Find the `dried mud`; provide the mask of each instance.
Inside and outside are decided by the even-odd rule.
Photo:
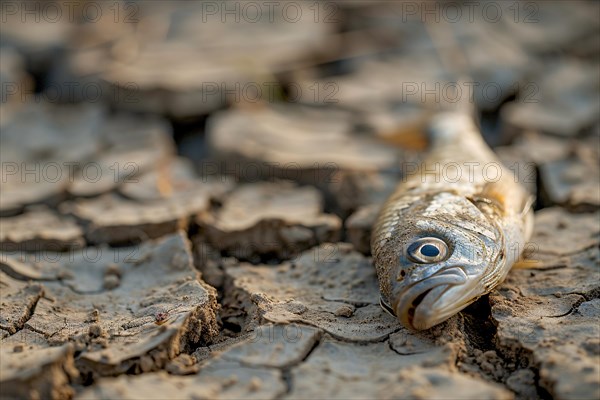
[[[428,33],[419,19],[404,21],[400,2],[330,2],[339,20],[291,23],[276,19],[270,32],[258,24],[194,23],[202,8],[194,3],[141,2],[138,24],[114,23],[108,10],[95,22],[40,24],[28,31],[14,15],[7,15],[0,41],[2,187],[0,195],[0,399],[101,399],[105,398],[258,399],[352,398],[413,399],[600,399],[600,165],[598,107],[598,3],[538,2],[541,24],[522,24],[505,17],[493,26],[477,17],[469,27],[456,23],[456,40],[465,47],[466,72],[479,82],[494,83],[502,93],[493,99],[477,91],[474,98],[483,118],[483,133],[501,159],[537,198],[534,233],[520,261],[500,286],[445,322],[424,332],[411,332],[380,308],[378,283],[370,256],[370,231],[382,202],[423,155],[425,125],[438,106],[405,94],[407,81],[433,85],[451,79],[434,46],[455,46],[436,26]],[[67,83],[97,83],[112,95],[86,104],[82,96],[48,102],[51,83],[63,89]],[[237,101],[227,94],[233,84],[275,82],[275,99],[259,102]],[[532,81],[540,91],[535,104],[525,101]],[[207,81],[224,83],[207,99]],[[55,179],[39,179],[58,165],[62,173]],[[334,82],[336,102],[328,90],[315,93],[310,87],[328,88]],[[228,46],[225,52],[210,44],[218,39]],[[18,83],[18,90],[9,90],[5,82]]]

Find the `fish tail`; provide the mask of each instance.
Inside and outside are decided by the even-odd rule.
[[[476,108],[473,99],[473,83],[465,76],[454,82],[450,82],[441,99],[434,108],[431,104],[427,108],[426,117],[415,125],[407,126],[386,133],[381,137],[388,142],[408,150],[422,151],[429,147],[434,147],[438,145],[446,145],[451,142],[456,142],[466,137],[480,137]]]
[[[475,120],[470,114],[462,111],[445,111],[437,114],[432,118],[428,131],[428,136],[431,147],[446,146],[454,144],[458,146],[466,141],[477,141],[482,140],[480,132]]]
[[[451,25],[446,23],[438,24],[432,24],[424,20],[424,25],[430,37],[442,65],[449,75],[457,79],[453,82],[447,82],[439,106],[440,112],[437,118],[433,119],[429,133],[429,138],[433,147],[439,140],[445,144],[449,140],[455,140],[462,130],[477,134],[474,136],[480,136],[478,128],[479,123],[474,100],[474,90],[475,82],[470,78],[468,73],[470,69],[467,56],[456,38]],[[446,129],[451,125],[456,125],[456,129]],[[450,41],[450,46],[441,44]]]
[[[477,119],[477,114],[474,99],[474,93],[473,88],[475,84],[467,75],[463,75],[446,87],[449,89],[445,91],[444,96],[442,96],[443,102],[442,108],[449,112],[451,112],[469,117],[475,122]]]

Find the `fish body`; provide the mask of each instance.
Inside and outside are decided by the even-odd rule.
[[[382,306],[398,317],[405,326],[418,330],[427,329],[451,317],[502,282],[512,266],[519,258],[531,233],[533,223],[532,196],[517,182],[513,173],[504,167],[482,138],[473,120],[468,114],[454,111],[440,113],[434,117],[430,127],[430,150],[417,171],[404,179],[383,206],[374,227],[371,244],[373,258],[380,285]]]

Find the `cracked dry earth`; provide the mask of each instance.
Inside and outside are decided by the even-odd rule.
[[[90,399],[113,398],[465,398],[480,399],[595,398],[599,397],[600,333],[599,215],[574,214],[556,206],[539,211],[529,254],[531,267],[513,270],[503,285],[448,321],[424,333],[409,332],[379,308],[377,280],[369,257],[357,251],[351,243],[326,242],[307,249],[278,264],[254,264],[221,255],[205,242],[206,237],[180,231],[131,247],[81,247],[69,252],[3,253],[1,262],[2,314],[0,319],[2,364],[1,368],[2,398],[68,398]],[[203,280],[205,275],[218,291]]]
[[[475,92],[477,108],[489,119],[483,133],[499,157],[537,198],[535,230],[522,261],[499,287],[441,325],[423,332],[408,331],[380,308],[378,286],[370,255],[370,233],[379,207],[402,177],[403,166],[420,162],[421,153],[402,148],[401,134],[420,132],[431,115],[429,105],[404,93],[406,82],[418,82],[428,89],[449,79],[421,19],[408,18],[404,2],[323,2],[325,15],[336,5],[336,22],[275,23],[265,30],[263,24],[245,23],[236,29],[218,19],[201,24],[204,3],[151,1],[125,2],[140,7],[139,24],[115,23],[112,11],[118,2],[95,2],[108,9],[98,21],[23,23],[20,13],[5,13],[0,40],[2,186],[0,192],[0,399],[414,399],[575,400],[600,398],[600,146],[598,57],[599,3],[572,1],[523,2],[522,13],[539,6],[539,24],[513,22],[514,2],[494,2],[504,8],[502,22],[490,24],[478,16],[468,24],[451,24],[468,60],[467,72],[478,83],[500,87],[503,95],[490,99]],[[231,84],[257,81],[276,84],[283,97],[250,105],[223,96],[205,98],[205,82]],[[51,102],[48,93],[67,84],[97,82],[116,95],[86,103],[82,97]],[[18,164],[25,172],[57,165],[74,166],[54,181],[6,169]],[[535,103],[527,100],[527,81],[539,90]],[[311,16],[316,2],[293,2]],[[449,5],[470,16],[469,2]],[[292,87],[305,89],[291,102]],[[335,106],[331,101],[330,83],[335,83]],[[439,45],[447,49],[455,40],[442,40]],[[41,95],[42,101],[28,99],[29,92]],[[125,82],[135,83],[139,90],[130,92]]]
[[[425,332],[409,332],[380,308],[378,284],[369,254],[369,235],[378,207],[399,177],[388,166],[405,158],[374,141],[349,134],[345,126],[333,125],[329,146],[352,139],[337,171],[327,171],[328,179],[317,177],[310,171],[315,161],[324,166],[328,154],[313,152],[315,138],[294,133],[295,141],[278,140],[270,153],[251,152],[260,147],[244,144],[245,154],[236,154],[209,135],[213,158],[275,163],[282,154],[293,159],[299,168],[295,181],[272,179],[245,183],[235,176],[198,176],[190,161],[175,155],[172,140],[159,120],[137,126],[152,141],[167,144],[162,151],[131,145],[99,126],[122,127],[134,121],[86,111],[106,123],[91,128],[98,143],[71,150],[62,140],[71,140],[67,129],[44,149],[51,159],[67,159],[86,153],[98,159],[118,158],[135,151],[139,160],[159,159],[159,163],[141,163],[133,181],[128,173],[111,183],[110,191],[91,197],[78,196],[84,185],[77,179],[44,187],[25,181],[10,181],[23,196],[8,197],[0,222],[0,397],[44,399],[145,398],[224,399],[327,398],[594,399],[600,397],[600,214],[589,181],[565,170],[574,169],[573,158],[587,165],[589,175],[598,174],[596,136],[574,141],[528,133],[496,151],[509,166],[513,160],[530,160],[534,173],[539,170],[538,194],[543,208],[536,212],[535,232],[526,250],[527,261],[514,268],[501,286],[449,320]],[[316,116],[326,121],[326,112],[316,114],[303,125],[298,122],[307,110],[292,105],[292,114],[276,109],[263,118],[312,132]],[[22,157],[30,161],[39,150],[22,145]],[[19,140],[17,125],[27,118],[17,118],[9,137]],[[58,116],[51,108],[34,110],[51,119]],[[223,114],[209,124],[211,133],[225,120]],[[244,139],[250,144],[262,135],[250,130]],[[270,134],[281,135],[285,130],[274,129]]]
[[[351,134],[342,117],[289,104],[251,115],[229,110],[209,121],[207,139],[212,157],[225,162],[275,165],[288,157],[297,167],[293,181],[263,177],[262,181],[245,182],[238,176],[199,176],[190,161],[176,155],[172,139],[163,120],[140,120],[107,115],[101,110],[71,108],[74,123],[56,133],[56,140],[43,144],[21,134],[20,124],[28,124],[30,112],[51,120],[65,117],[49,106],[18,111],[5,136],[23,145],[1,148],[32,163],[42,147],[49,160],[71,160],[86,156],[98,160],[137,159],[139,169],[120,174],[96,187],[78,178],[46,185],[16,180],[8,182],[13,195],[1,190],[0,227],[0,398],[45,399],[145,398],[220,399],[353,398],[426,399],[595,399],[600,397],[600,217],[597,187],[592,181],[599,169],[596,132],[578,141],[524,131],[511,145],[495,149],[507,166],[518,160],[528,160],[533,169],[514,172],[536,176],[539,204],[534,235],[526,250],[527,261],[514,268],[501,286],[449,320],[425,332],[409,332],[380,308],[378,285],[369,254],[370,230],[379,206],[399,178],[392,164],[412,159],[406,153],[394,151],[370,137]],[[348,141],[336,168],[315,176],[312,165],[328,165],[329,149]],[[315,152],[315,124],[329,121],[332,133],[322,146],[328,151]],[[146,139],[135,146],[111,130],[132,128]],[[87,125],[91,142],[69,144],[71,129],[78,131]],[[247,118],[268,122],[240,135]],[[222,143],[213,132],[237,132],[240,136]],[[266,136],[274,139],[269,151],[261,151]],[[287,171],[271,170],[280,179]]]

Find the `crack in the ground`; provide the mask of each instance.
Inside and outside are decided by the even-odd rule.
[[[582,303],[586,301],[586,297],[580,294],[576,294],[581,297],[571,306],[569,310],[564,313],[557,315],[548,316],[545,318],[559,318],[567,316],[573,313]],[[568,293],[570,294],[574,294],[576,293]]]
[[[508,344],[499,344],[496,325],[491,316],[491,306],[488,296],[484,297],[462,312],[465,327],[460,330],[464,333],[466,347],[467,359],[462,359],[460,354],[456,357],[455,364],[462,373],[474,372],[486,380],[492,380],[508,389],[507,380],[511,373],[519,369],[527,369],[533,372],[535,385],[538,397],[543,399],[550,396],[547,390],[540,386],[539,363],[533,362],[533,353],[516,340]],[[217,292],[219,335],[209,343],[198,344],[192,348],[190,339],[186,337],[188,344],[186,353],[192,353],[203,346],[211,353],[210,344],[221,343],[227,339],[236,338],[253,331],[257,323],[268,322],[245,305],[246,300],[251,307],[250,294],[235,286],[226,278],[222,285],[214,287]],[[294,386],[292,371],[306,360],[322,342],[322,337],[316,341],[303,358],[283,367],[263,367],[279,370],[286,389],[283,395],[291,393]],[[358,341],[341,338],[325,331],[325,335],[329,335],[337,340],[358,345],[379,342],[384,342],[390,350],[400,356],[405,356],[418,353],[408,353],[402,354],[393,347],[389,336],[404,329],[400,326],[395,330],[376,341]],[[568,312],[553,318],[563,317],[570,314],[584,301],[600,297],[600,286],[585,293],[572,292],[567,294],[578,294],[583,298],[572,306]],[[493,365],[501,370],[501,374],[495,374],[481,366],[487,360],[480,360],[482,353],[494,351],[498,358]],[[32,316],[40,296],[36,300],[26,321],[18,329],[27,329],[48,337],[53,337],[30,326],[26,323]],[[326,299],[321,296],[322,300],[347,304],[358,309],[370,305],[371,303]],[[56,281],[78,294],[97,294],[90,292],[79,292],[61,279],[51,280]],[[297,323],[323,330],[320,326],[304,321],[297,321]],[[201,272],[204,266],[199,264],[194,256],[194,267]],[[473,367],[469,372],[462,369],[460,363]],[[188,238],[194,247],[194,241],[190,239],[192,235],[188,230]],[[567,266],[558,266],[551,269],[561,269]],[[240,361],[241,365],[253,367]],[[25,280],[24,276],[16,279]]]
[[[356,309],[358,309],[366,307],[370,305],[375,305],[379,304],[378,302],[374,303],[362,302],[357,302],[359,301],[354,302],[350,300],[342,299],[337,299],[325,298],[323,295],[319,297],[321,300],[329,302],[334,302],[341,303],[353,306]]]
[[[17,333],[22,330],[26,326],[28,321],[33,317],[36,308],[39,301],[44,295],[44,291],[43,290],[31,300],[26,306],[25,312],[23,316],[11,327],[4,327],[0,326],[0,329],[5,330],[9,332],[9,337]]]
[[[249,313],[244,307],[234,307],[237,289],[223,277],[219,284],[211,284],[207,283],[203,276],[206,272],[207,262],[215,262],[215,268],[219,269],[221,274],[223,274],[223,260],[220,255],[217,259],[211,259],[213,249],[208,247],[203,241],[197,241],[193,238],[199,234],[198,227],[192,223],[187,233],[187,238],[191,246],[192,261],[194,269],[200,272],[199,278],[202,282],[202,284],[210,287],[215,290],[217,307],[215,314],[218,326],[219,334],[203,346],[211,352],[210,346],[216,344],[222,343],[228,340],[239,338],[249,332],[248,328],[247,330]],[[191,348],[190,355],[202,347],[203,347],[201,344]]]
[[[508,384],[508,379],[516,370],[527,369],[533,372],[535,389],[539,399],[548,399],[548,392],[540,385],[539,365],[535,364],[532,351],[524,347],[516,340],[510,345],[501,345],[498,337],[497,326],[492,317],[489,295],[486,295],[470,306],[463,310],[465,343],[467,354],[457,358],[457,367],[465,372],[473,372],[484,379],[494,381],[514,393],[517,399],[526,398],[513,390]]]
[[[583,292],[573,291],[566,294],[573,294],[582,296],[585,300],[585,301],[589,301],[600,298],[600,286],[592,289],[586,292]],[[578,306],[582,303],[580,303],[576,306]]]
[[[32,326],[28,324],[24,324],[26,325],[22,328],[24,329],[32,331],[32,332],[40,334],[44,336],[45,338],[49,336],[48,335],[47,333]]]
[[[598,244],[596,243],[592,243],[585,247],[581,248],[577,250],[566,252],[543,251],[540,251],[539,254],[557,257],[567,257],[572,256],[583,253],[591,249],[592,249],[596,248]],[[593,239],[593,236],[592,238],[589,239]]]
[[[39,282],[48,282],[48,281],[52,282],[58,280],[55,278],[36,278],[22,274],[17,271],[8,264],[0,260],[0,271],[5,273],[12,278],[19,281],[26,282],[32,282],[30,281]]]
[[[403,354],[398,351],[395,349],[393,347],[389,339],[385,339],[387,340],[385,341],[389,349],[395,353],[401,356],[404,356],[417,354],[419,353],[409,353]]]
[[[290,394],[293,388],[293,383],[292,368],[296,366],[300,365],[307,360],[310,355],[314,352],[317,347],[321,344],[323,336],[321,334],[317,339],[313,345],[306,354],[301,360],[297,362],[287,366],[281,370],[283,380],[286,386],[286,390],[284,395]]]
[[[285,391],[282,395],[287,395],[291,393],[293,386],[293,379],[291,371],[291,369],[287,368],[286,368],[282,370],[281,369],[282,379],[285,385]]]
[[[528,270],[541,272],[546,271],[552,271],[565,269],[570,268],[570,266],[566,264],[557,264],[553,265],[545,265],[541,267],[531,266],[532,267],[516,268],[517,269],[524,269]]]

